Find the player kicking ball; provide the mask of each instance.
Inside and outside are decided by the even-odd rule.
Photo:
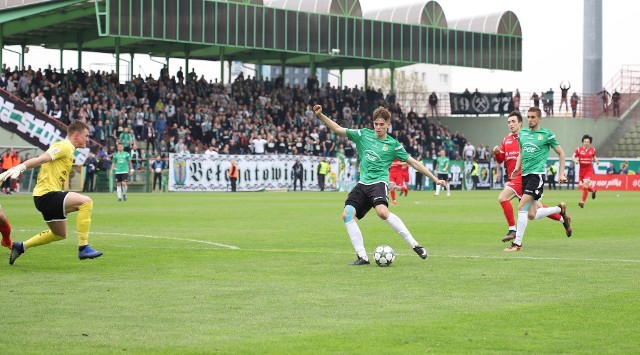
[[[360,168],[361,172],[359,181],[349,194],[346,200],[342,215],[350,239],[357,254],[357,259],[349,265],[365,265],[370,264],[365,247],[362,233],[356,221],[363,218],[372,207],[378,216],[406,241],[410,246],[422,259],[426,259],[428,255],[427,250],[417,242],[399,217],[389,211],[388,204],[388,193],[389,167],[395,159],[405,162],[424,175],[430,178],[438,185],[446,185],[445,181],[439,180],[423,165],[408,154],[400,142],[386,134],[391,122],[391,114],[387,109],[380,107],[373,112],[373,130],[367,128],[355,129],[348,129],[341,126],[322,113],[322,106],[316,104],[313,108],[316,115],[332,132],[345,137],[356,144],[356,148],[361,159]]]
[[[507,123],[510,134],[503,138],[502,142],[500,147],[496,146],[492,149],[497,163],[501,164],[504,163],[506,171],[508,177],[511,177],[515,167],[517,159],[520,154],[520,149],[518,141],[518,135],[522,127],[522,117],[519,111],[512,111],[507,118]],[[522,198],[522,177],[519,171],[515,178],[508,181],[498,197],[498,201],[502,208],[509,228],[507,234],[501,241],[508,242],[514,240],[516,236],[516,225],[513,208],[510,201],[516,196],[519,200]],[[554,213],[546,217],[562,223],[565,229],[566,236],[571,238],[572,232],[569,216],[566,221],[559,213]],[[536,201],[538,208],[547,208],[540,201]]]

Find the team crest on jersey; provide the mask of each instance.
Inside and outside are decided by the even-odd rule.
[[[389,149],[387,144],[384,144],[382,148],[383,151],[388,151]]]
[[[53,147],[51,151],[52,155],[56,156],[54,155],[56,155],[60,152],[60,148],[58,147],[54,147],[54,149]]]
[[[541,140],[539,141],[543,140],[543,136],[542,135],[538,135],[538,140]]]

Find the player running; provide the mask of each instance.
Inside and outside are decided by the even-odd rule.
[[[404,166],[408,166],[408,164],[396,159],[392,163],[389,169],[389,173],[390,193],[392,200],[392,204],[397,204],[396,197],[396,191],[400,191],[400,195],[405,192],[405,197],[408,193],[408,188],[404,182]]]
[[[592,174],[594,174],[593,163],[599,164],[599,162],[596,156],[595,148],[591,146],[593,137],[586,134],[582,137],[582,145],[575,150],[573,157],[575,164],[579,164],[579,183],[583,186],[581,202],[577,203],[583,209],[589,192],[591,192],[592,199],[595,199],[597,190],[591,183]]]
[[[572,221],[566,212],[567,208],[566,203],[561,202],[555,207],[539,207],[537,203],[543,194],[546,163],[551,148],[559,155],[559,183],[566,183],[565,168],[565,155],[553,132],[541,127],[542,118],[540,108],[530,107],[528,111],[528,128],[521,129],[518,136],[520,151],[510,178],[514,179],[521,174],[522,178],[522,195],[518,207],[518,214],[516,236],[510,247],[504,248],[505,252],[522,251],[522,241],[529,220],[539,219],[558,212],[568,224]]]
[[[518,141],[518,135],[522,126],[522,117],[519,111],[512,111],[506,120],[511,133],[504,138],[500,147],[496,146],[493,149],[493,153],[497,162],[501,165],[504,161],[507,176],[510,177],[514,170],[517,159],[520,154],[520,149]],[[508,233],[501,241],[507,242],[516,238],[516,225],[513,208],[510,201],[515,197],[522,199],[522,179],[521,172],[518,172],[517,176],[505,183],[505,187],[500,193],[498,197],[498,201],[501,206],[508,225]],[[567,237],[571,237],[572,233],[570,222],[566,221],[558,212],[546,217],[561,222],[564,226]],[[538,208],[548,207],[537,201]]]

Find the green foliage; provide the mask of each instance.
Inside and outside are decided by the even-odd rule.
[[[106,253],[100,259],[80,261],[76,258],[75,213],[69,216],[69,236],[65,241],[30,249],[11,266],[5,261],[0,266],[0,298],[4,306],[0,340],[3,353],[260,353],[372,353],[381,350],[392,353],[635,353],[640,342],[640,262],[637,224],[639,194],[633,193],[601,192],[582,209],[577,208],[580,191],[547,191],[545,201],[551,205],[566,199],[574,222],[574,237],[566,238],[561,224],[547,219],[529,223],[522,253],[502,253],[506,224],[497,200],[497,191],[453,192],[451,197],[433,196],[432,192],[412,192],[391,208],[431,254],[427,260],[420,259],[405,242],[372,212],[359,222],[370,255],[377,245],[388,244],[398,253],[392,267],[346,266],[356,258],[340,216],[346,193],[203,193],[129,194],[129,201],[118,203],[114,194],[92,194],[94,205],[91,246]],[[45,228],[30,196],[16,195],[1,198],[4,210],[12,222],[14,240],[25,240]]]

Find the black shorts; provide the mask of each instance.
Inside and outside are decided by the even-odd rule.
[[[65,201],[68,191],[54,191],[41,196],[34,196],[34,203],[36,207],[41,213],[45,222],[63,221],[67,219],[65,208]]]
[[[538,200],[542,197],[545,178],[544,174],[530,174],[528,175],[522,176],[522,188],[523,193],[528,195],[533,196],[534,200]]]
[[[116,182],[128,182],[129,174],[127,173],[116,173],[115,176]]]
[[[354,207],[356,211],[356,217],[360,219],[364,218],[368,211],[378,205],[383,204],[388,207],[388,187],[385,183],[381,182],[369,185],[358,183],[350,192],[345,202],[345,206],[350,205]]]
[[[437,173],[437,177],[439,181],[440,180],[448,181],[449,174],[447,173]]]

